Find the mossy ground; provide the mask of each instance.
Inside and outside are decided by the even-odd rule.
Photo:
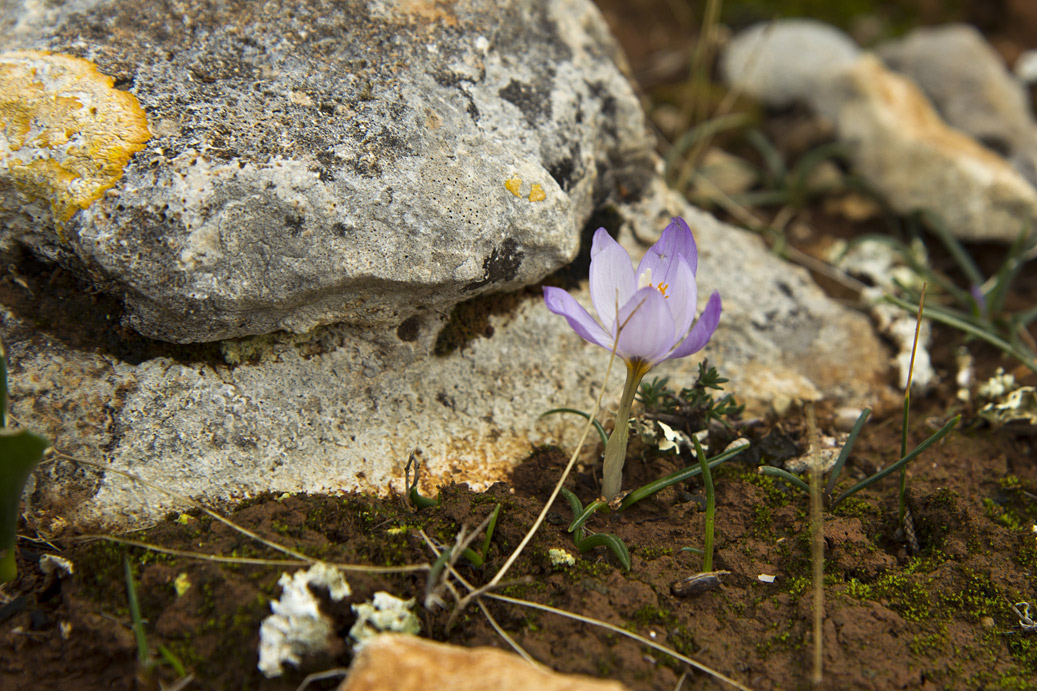
[[[864,491],[825,517],[825,677],[840,688],[963,687],[1031,688],[1037,673],[1037,634],[1022,632],[1012,603],[1037,600],[1037,541],[1031,528],[1036,518],[1037,470],[1028,455],[1031,441],[979,429],[954,435],[930,451],[911,473],[911,501],[921,548],[913,555],[896,538],[895,481]],[[568,534],[569,508],[560,501],[509,576],[517,579],[501,592],[598,618],[666,644],[757,689],[803,687],[812,647],[807,497],[778,480],[755,473],[755,461],[730,462],[717,471],[717,568],[730,571],[720,589],[686,599],[673,596],[670,584],[699,570],[701,557],[685,548],[701,547],[703,524],[698,484],[667,490],[623,514],[593,517],[587,528],[620,536],[630,548],[633,568],[624,573],[604,547],[580,555]],[[349,648],[342,642],[278,680],[265,680],[256,668],[259,625],[279,591],[277,577],[297,567],[212,563],[99,540],[83,543],[70,536],[55,542],[76,566],[75,576],[60,582],[41,575],[31,548],[20,551],[20,579],[4,592],[26,606],[2,623],[0,685],[34,682],[65,689],[64,677],[130,689],[139,675],[127,603],[123,559],[130,562],[157,678],[172,682],[179,666],[195,675],[197,688],[295,688],[305,673],[348,664]],[[416,510],[403,497],[262,495],[232,509],[231,520],[282,546],[332,562],[389,566],[431,561],[419,529],[442,546],[452,542],[462,526],[474,527],[499,504],[502,510],[482,569],[461,562],[460,571],[474,583],[485,582],[522,538],[565,459],[561,451],[547,446],[534,452],[517,471],[512,485],[499,484],[480,494],[455,485],[442,489],[437,507]],[[619,679],[634,688],[672,689],[685,671],[680,661],[604,631],[541,612],[490,601],[492,615],[534,656],[558,670]],[[167,548],[239,557],[277,558],[281,555],[200,512],[176,515],[131,538]],[[468,609],[448,633],[445,611],[419,609],[425,635],[466,645],[504,645],[476,608]],[[383,575],[349,573],[356,603],[381,590],[424,601],[426,573]],[[864,430],[856,461],[898,442],[895,426],[879,421]],[[680,459],[648,455],[627,464],[631,485],[676,467]],[[353,624],[349,603],[323,602],[341,636]],[[552,566],[547,551],[557,546],[577,556],[574,566]],[[596,480],[579,472],[567,484],[581,495]],[[103,668],[82,659],[88,655],[107,660]],[[777,576],[772,584],[759,580],[761,573]],[[931,467],[952,469],[933,478]],[[953,473],[968,464],[973,474]]]

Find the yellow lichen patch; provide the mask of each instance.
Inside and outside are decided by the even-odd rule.
[[[0,192],[0,210],[17,212],[19,208],[42,201],[48,205],[58,228],[78,210],[87,208],[119,180],[130,157],[143,148],[150,135],[145,114],[138,101],[132,94],[113,88],[113,79],[99,72],[93,63],[79,58],[42,51],[27,50],[0,53],[0,190],[8,189],[14,192]]]
[[[530,192],[528,199],[532,202],[540,202],[546,200],[546,194],[542,188],[540,184],[532,184]]]
[[[513,177],[505,181],[504,185],[506,189],[512,193],[516,197],[520,196],[520,187],[522,182],[521,178]]]

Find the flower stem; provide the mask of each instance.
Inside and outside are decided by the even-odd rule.
[[[627,376],[618,411],[614,428],[605,447],[603,469],[602,494],[606,500],[611,500],[622,490],[622,471],[624,466],[629,435],[629,426],[628,422],[633,401],[641,380],[649,368],[641,362],[627,362]]]

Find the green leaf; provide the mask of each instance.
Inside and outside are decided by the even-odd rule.
[[[940,429],[917,446],[909,453],[895,463],[858,483],[838,496],[832,503],[833,508],[849,496],[875,483],[903,467],[931,446],[949,433],[961,419],[961,415],[957,415]]]
[[[0,427],[0,583],[12,581],[17,573],[14,553],[17,531],[20,499],[26,482],[32,471],[39,462],[50,445],[48,440],[28,430],[14,430]]]
[[[586,419],[590,419],[590,415],[586,412],[575,409],[567,408],[556,408],[547,411],[541,414],[540,417],[560,413],[566,413],[575,414],[583,417]],[[592,423],[597,431],[602,441],[602,443],[607,445],[608,437],[602,425],[596,420],[592,420]]]
[[[810,493],[810,487],[799,477],[783,469],[771,466],[760,466],[757,471],[761,474],[776,477],[789,483],[808,494]]]
[[[581,528],[590,518],[594,513],[603,508],[608,508],[608,503],[601,500],[595,500],[588,505],[583,511],[576,514],[576,517],[569,527],[568,532],[572,533]]]
[[[834,489],[836,482],[841,471],[852,450],[858,436],[871,412],[871,409],[865,408],[857,419],[839,456],[836,463],[830,471],[829,478],[824,491],[824,496],[829,497]]]
[[[599,533],[584,538],[576,544],[581,554],[599,546],[607,546],[613,553],[619,561],[625,571],[630,571],[631,565],[630,554],[624,542],[615,535],[607,533]]]
[[[675,472],[632,491],[621,502],[619,510],[624,511],[634,504],[668,487],[700,474],[703,469],[697,464]],[[708,461],[708,465],[711,469],[748,449],[750,444],[745,445],[721,453]]]

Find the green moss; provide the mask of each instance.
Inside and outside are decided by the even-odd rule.
[[[857,518],[862,519],[879,516],[881,512],[878,506],[857,496],[851,496],[841,502],[831,510],[831,514],[838,517]]]
[[[656,547],[642,547],[637,550],[640,556],[647,561],[651,561],[663,556],[672,556],[673,552],[673,548],[667,547],[658,548]]]
[[[948,641],[946,629],[946,625],[942,625],[939,632],[923,634],[915,634],[912,638],[909,648],[913,654],[920,656],[927,656],[931,657],[938,653],[942,652],[947,645]]]
[[[1008,507],[1000,505],[990,498],[984,498],[983,503],[986,515],[994,522],[1013,531],[1023,530],[1025,526],[1022,523],[1019,516],[1012,510]]]

